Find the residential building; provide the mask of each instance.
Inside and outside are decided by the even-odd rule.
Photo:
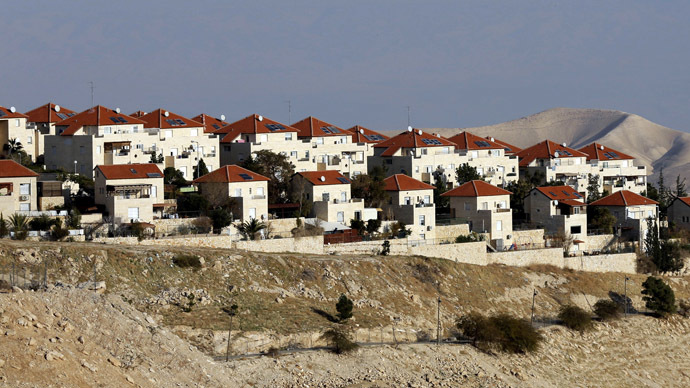
[[[583,248],[587,237],[587,206],[584,202],[584,196],[571,187],[572,186],[545,186],[532,189],[524,199],[524,207],[529,221],[538,226],[544,227],[546,234],[559,235],[563,237],[572,236],[573,240],[573,251]]]
[[[56,123],[57,135],[49,135],[45,137],[46,150],[45,163],[49,169],[61,169],[91,177],[95,165],[110,165],[151,162],[154,156],[163,156],[161,168],[172,167],[181,171],[185,179],[191,180],[199,159],[203,158],[209,170],[218,167],[219,161],[217,152],[218,142],[216,135],[203,133],[203,125],[173,113],[159,109],[137,118],[122,114],[117,109],[113,110],[99,105],[60,122]]]
[[[491,136],[488,136],[484,138],[492,142],[500,144],[504,149],[505,155],[511,156],[515,155],[519,152],[522,151],[522,148],[518,147],[506,142],[499,139],[497,139]]]
[[[617,220],[615,227],[618,235],[631,241],[637,241],[641,243],[647,235],[648,229],[647,220],[650,219],[658,226],[658,202],[655,201],[628,190],[621,190],[588,204],[592,206],[602,207],[608,209]]]
[[[452,185],[456,182],[456,169],[460,164],[468,162],[468,158],[457,154],[455,149],[456,144],[442,137],[423,132],[422,130],[409,128],[408,131],[403,132],[389,139],[374,145],[374,156],[369,157],[368,164],[370,169],[376,166],[384,166],[389,175],[401,173],[426,183],[434,183],[434,171],[445,175],[447,181]]]
[[[385,219],[390,220],[396,220],[405,224],[412,232],[409,238],[416,240],[433,240],[435,237],[435,208],[433,191],[435,187],[428,184],[403,174],[395,174],[388,177],[384,180],[386,190],[390,197],[389,203],[382,207]]]
[[[525,149],[515,154],[519,157],[520,175],[539,176],[543,183],[559,182],[572,187],[583,196],[586,196],[588,181],[588,176],[591,172],[591,168],[587,161],[588,155],[580,151],[567,147],[565,143],[559,144],[549,140],[546,140]]]
[[[193,181],[199,188],[199,192],[213,205],[230,205],[232,210],[233,218],[242,222],[257,218],[264,220],[268,219],[268,213],[267,186],[269,178],[235,165],[226,165],[198,178]]]
[[[15,140],[21,143],[23,150],[32,160],[36,160],[37,154],[36,140],[37,132],[34,127],[28,128],[27,123],[28,116],[21,113],[17,112],[15,107],[6,108],[0,105],[0,146],[4,147],[4,145],[9,144],[10,140]],[[3,154],[7,155],[8,153],[2,150]]]
[[[26,212],[38,210],[37,191],[37,180],[38,174],[27,168],[12,160],[0,160],[0,214],[3,214],[6,220],[9,215],[20,212]]]
[[[219,119],[203,113],[191,119],[195,121],[201,123],[204,127],[204,133],[211,133],[215,132],[230,124],[225,121],[225,117],[223,114]]]
[[[359,125],[355,125],[354,127],[347,129],[347,131],[352,133],[352,143],[364,143],[369,145],[373,145],[389,139],[389,137],[380,133],[364,127]],[[373,154],[373,148],[372,150],[372,156]]]
[[[161,212],[164,206],[164,187],[163,174],[156,164],[149,163],[147,164],[106,165],[97,165],[94,170],[94,181],[95,203],[104,207],[104,217],[114,224],[128,223],[141,221],[148,222],[154,219],[154,214]]]
[[[56,127],[56,123],[76,115],[76,112],[51,102],[36,108],[25,113],[27,120],[27,129],[36,131],[37,132],[32,140],[33,141],[36,155],[40,156],[44,154],[44,135],[57,135]]]
[[[313,203],[310,216],[315,217],[327,222],[336,222],[348,226],[351,220],[363,220],[364,203],[362,198],[351,199],[351,181],[339,172],[332,170],[316,171],[298,172],[292,178],[293,182],[292,188],[301,192],[293,194]]]
[[[468,158],[467,165],[475,168],[485,181],[495,186],[502,186],[510,182],[514,182],[518,180],[519,176],[518,158],[515,156],[508,156],[505,152],[505,146],[491,140],[464,131],[454,136],[447,139],[457,145],[455,149],[458,155]]]
[[[636,166],[634,157],[628,155],[595,142],[578,150],[588,155],[587,161],[591,167],[591,174],[599,177],[600,192],[614,193],[621,190],[627,190],[640,194],[646,190],[647,178],[647,173],[646,166]]]
[[[690,197],[676,197],[669,206],[667,210],[667,217],[669,225],[673,225],[676,227],[690,230]]]
[[[480,180],[472,180],[442,194],[445,197],[449,197],[450,201],[451,217],[455,218],[466,219],[471,231],[489,234],[492,245],[501,250],[511,245],[513,240],[512,223],[512,211],[510,207],[510,192]]]

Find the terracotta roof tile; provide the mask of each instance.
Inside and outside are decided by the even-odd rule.
[[[333,170],[326,170],[324,171],[312,171],[302,172],[296,173],[306,179],[314,185],[334,185],[349,184],[351,183],[349,179],[343,176],[340,172]]]
[[[28,122],[41,123],[55,123],[66,119],[77,114],[76,112],[59,105],[59,113],[56,109],[57,104],[49,103],[24,113],[28,116]]]
[[[39,174],[27,168],[12,160],[0,160],[0,178],[21,177],[37,177]]]
[[[235,122],[227,125],[214,132],[221,137],[221,143],[231,143],[238,139],[243,134],[281,133],[297,132],[299,131],[295,128],[256,114],[253,114]]]
[[[591,143],[590,145],[580,148],[579,151],[584,153],[588,155],[587,158],[588,161],[593,160],[607,161],[610,160],[631,160],[635,158],[616,150],[606,147],[599,143]]]
[[[264,176],[251,171],[236,165],[226,165],[194,180],[193,183],[207,183],[211,182],[218,183],[242,182],[255,181],[269,181],[270,179]]]
[[[211,133],[216,131],[229,124],[223,120],[211,116],[206,114],[201,114],[192,118],[192,119],[203,124],[205,133]]]
[[[97,169],[101,172],[106,179],[133,179],[156,178],[163,178],[163,174],[156,164],[148,163],[146,164],[133,164],[111,165],[99,165],[94,168]]]
[[[552,200],[557,200],[561,201],[566,200],[584,200],[583,196],[570,186],[564,185],[562,186],[544,186],[535,188],[535,190],[539,191],[548,198]]]
[[[28,116],[24,114],[20,113],[15,110],[15,112],[11,112],[11,108],[7,108],[2,106],[0,106],[0,120],[15,118],[28,118]]]
[[[385,191],[402,191],[425,190],[434,189],[435,187],[404,174],[395,174],[384,179],[385,187]]]
[[[480,180],[474,180],[468,182],[442,194],[442,196],[451,197],[474,197],[485,196],[508,195],[513,194],[509,191],[502,189]]]
[[[302,138],[321,137],[333,136],[352,135],[353,133],[311,116],[306,118],[292,125],[292,126],[298,130],[298,137]]]
[[[658,205],[658,202],[642,196],[633,192],[626,190],[621,190],[591,203],[590,206],[628,206],[651,205]]]
[[[138,111],[134,112],[131,114],[129,116],[137,118],[140,118],[146,115],[147,113],[147,112],[140,110],[136,110]]]
[[[352,140],[353,143],[379,143],[390,138],[387,136],[369,129],[358,125],[348,129],[348,131],[353,133]]]
[[[506,155],[513,155],[523,150],[521,148],[513,145],[504,141],[495,138],[490,136],[488,136],[485,138],[500,145],[504,148]]]
[[[139,118],[145,122],[144,127],[147,128],[174,129],[181,128],[199,128],[204,126],[201,123],[163,109],[157,109]]]
[[[504,147],[500,144],[473,134],[469,132],[465,131],[447,139],[456,144],[458,149],[469,150],[496,149],[503,149]]]
[[[114,110],[98,105],[68,118],[68,119],[57,122],[56,126],[65,128],[59,135],[66,136],[74,135],[78,131],[85,126],[125,125],[138,124],[145,124],[145,122],[137,118],[118,113]],[[114,120],[120,120],[117,124]]]
[[[554,142],[549,140],[545,140],[521,151],[515,154],[520,158],[519,166],[526,166],[536,159],[566,158],[575,157],[587,157],[587,154],[560,144]]]
[[[688,206],[690,206],[690,197],[676,197],[672,203],[678,200]]]
[[[413,148],[434,147],[451,146],[455,147],[454,143],[444,138],[427,133],[417,129],[413,129],[412,131],[405,131],[387,140],[375,145],[374,148],[383,148],[387,149],[380,156],[393,156],[400,148]]]

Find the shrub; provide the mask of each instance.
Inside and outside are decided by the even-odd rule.
[[[212,229],[213,224],[210,218],[206,216],[202,216],[197,218],[193,221],[193,224],[196,229],[199,233],[209,233]]]
[[[216,233],[220,233],[222,229],[228,226],[232,223],[232,219],[233,217],[231,213],[225,208],[221,207],[213,210],[209,212],[209,216],[211,220],[214,232]]]
[[[272,346],[267,350],[265,354],[270,357],[274,358],[278,358],[280,354],[280,350],[277,348]]]
[[[485,239],[484,235],[480,235],[475,232],[472,232],[468,235],[460,235],[456,237],[455,242],[456,243],[464,243],[473,242],[484,241]]]
[[[678,313],[682,316],[686,318],[690,318],[690,300],[686,299],[684,300],[680,300],[679,302]]]
[[[50,230],[53,225],[55,225],[55,220],[51,218],[48,215],[44,214],[34,218],[30,220],[29,225],[32,230],[45,231]]]
[[[383,256],[386,256],[390,254],[390,241],[386,240],[385,240],[382,245],[382,249],[379,254]]]
[[[201,262],[199,257],[195,255],[191,255],[181,254],[183,255],[178,255],[173,258],[173,263],[177,266],[181,268],[192,268],[196,270],[200,269],[202,267]]]
[[[67,227],[73,229],[79,229],[81,226],[81,214],[76,208],[72,210],[68,219],[68,223]]]
[[[611,320],[618,319],[623,311],[623,308],[624,307],[612,300],[603,299],[596,302],[594,306],[594,311],[597,316],[603,320]]]
[[[642,293],[646,304],[646,307],[654,311],[658,315],[663,317],[676,312],[675,299],[675,295],[672,289],[662,279],[651,276],[644,281]]]
[[[581,332],[591,327],[592,323],[591,314],[581,308],[577,306],[571,305],[566,305],[561,307],[561,308],[557,317],[563,321],[565,326],[573,330],[581,331]]]
[[[9,231],[6,220],[4,219],[4,215],[0,214],[0,238],[2,238],[6,237],[9,233]]]
[[[340,354],[350,352],[357,349],[359,345],[351,340],[349,335],[346,331],[344,327],[340,326],[342,327],[330,328],[324,332],[320,338],[327,341],[331,344],[333,353]]]
[[[502,314],[486,317],[478,313],[470,313],[459,318],[456,325],[462,334],[473,341],[474,346],[485,351],[495,349],[511,353],[525,353],[537,350],[539,345],[543,338],[532,326],[529,322],[511,316],[507,314]]]
[[[337,303],[336,304],[337,315],[340,322],[342,322],[352,317],[353,303],[345,294],[341,294]]]
[[[69,230],[66,228],[62,226],[62,221],[56,218],[56,222],[52,229],[52,234],[53,238],[57,241],[59,241],[63,239],[69,235]]]
[[[28,235],[28,228],[29,226],[28,217],[22,214],[14,213],[9,219],[9,223],[12,227],[14,234],[14,238],[17,240],[25,240]]]

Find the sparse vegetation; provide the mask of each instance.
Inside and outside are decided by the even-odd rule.
[[[382,245],[382,248],[379,254],[383,256],[388,256],[390,253],[390,242],[389,240],[385,240]]]
[[[2,214],[0,214],[0,238],[2,238],[6,237],[9,233],[9,231],[6,220],[4,219],[4,215]]]
[[[235,225],[235,227],[241,235],[243,239],[248,240],[258,240],[261,236],[261,232],[266,228],[266,224],[260,221],[256,218],[252,219]]]
[[[537,350],[543,338],[527,321],[513,317],[507,314],[500,314],[486,317],[478,313],[470,313],[459,318],[455,325],[464,336],[472,340],[474,346],[484,351],[500,350],[505,352],[514,353],[525,353]]]
[[[455,243],[462,243],[475,242],[482,241],[486,240],[484,235],[480,235],[475,232],[472,232],[468,235],[458,235],[455,240]]]
[[[561,307],[558,316],[558,318],[563,321],[564,325],[570,329],[582,332],[588,329],[592,326],[592,321],[590,313],[577,306],[573,305],[565,305]]]
[[[623,308],[624,307],[612,300],[605,299],[601,299],[595,303],[594,308],[594,312],[597,316],[603,320],[614,320],[619,318],[623,312]]]
[[[651,276],[644,281],[642,292],[646,307],[654,311],[658,316],[665,317],[676,312],[675,299],[675,295],[673,290],[662,279]]]
[[[337,303],[336,304],[337,315],[339,322],[343,322],[352,317],[353,303],[345,294],[341,294]]]
[[[324,332],[320,338],[327,341],[330,345],[333,352],[337,354],[341,354],[350,352],[355,350],[360,347],[358,344],[352,341],[346,327],[342,326],[330,328]]]
[[[196,270],[200,269],[202,266],[201,261],[199,256],[193,255],[184,254],[180,254],[173,258],[173,264],[181,268],[192,268]]]
[[[28,234],[29,222],[28,217],[22,214],[16,213],[11,215],[9,219],[9,223],[14,233],[14,240],[25,240]]]

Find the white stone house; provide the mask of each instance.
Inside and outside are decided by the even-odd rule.
[[[333,170],[325,171],[312,171],[296,173],[292,178],[293,184],[293,190],[298,190],[302,191],[302,196],[305,200],[312,201],[313,205],[310,216],[315,217],[328,222],[336,222],[349,227],[351,220],[364,220],[363,214],[364,210],[364,203],[363,199],[357,198],[351,198],[351,181],[346,177],[338,172]]]
[[[654,223],[658,226],[658,202],[655,201],[628,190],[621,190],[600,199],[589,204],[589,206],[606,207],[617,220],[615,227],[617,234],[632,241],[643,242],[648,232],[648,225],[647,220],[651,218]]]
[[[587,237],[587,206],[584,200],[584,196],[570,186],[545,186],[532,189],[524,199],[524,207],[529,221],[544,228],[547,234],[561,234],[565,237],[572,236],[573,242],[571,251],[576,251],[585,248]]]
[[[543,183],[559,182],[572,187],[585,198],[588,184],[588,176],[592,170],[590,166],[587,162],[588,155],[580,151],[568,147],[564,144],[558,144],[550,140],[546,140],[522,150],[516,154],[519,158],[520,175],[528,174],[533,175],[537,172],[543,176]]]
[[[505,150],[505,146],[490,139],[486,139],[465,131],[447,139],[456,144],[455,150],[459,155],[467,157],[469,166],[475,167],[483,180],[495,186],[503,186],[508,183],[516,181],[519,177],[518,157],[506,155]]]
[[[384,217],[388,220],[396,220],[405,224],[412,232],[409,238],[416,240],[433,240],[435,237],[435,228],[436,224],[435,217],[435,208],[433,191],[435,187],[403,174],[396,174],[386,178],[384,181],[386,190],[390,197],[389,203],[382,206]]]
[[[15,213],[23,213],[38,210],[37,191],[37,173],[19,164],[12,160],[0,160],[0,213],[4,215],[5,219],[9,216]]]
[[[639,194],[647,190],[647,173],[646,166],[639,166],[635,165],[635,158],[631,156],[605,146],[599,143],[593,143],[578,150],[588,155],[587,161],[591,168],[591,174],[599,176],[600,193],[605,191],[611,194],[623,190],[627,190]]]
[[[690,197],[676,197],[669,206],[667,210],[667,216],[669,224],[673,224],[677,227],[690,230]]]
[[[164,205],[164,189],[163,174],[156,164],[105,165],[95,166],[94,175],[95,203],[104,207],[104,215],[114,224],[137,222],[149,222],[154,219],[154,214],[162,212]]]

